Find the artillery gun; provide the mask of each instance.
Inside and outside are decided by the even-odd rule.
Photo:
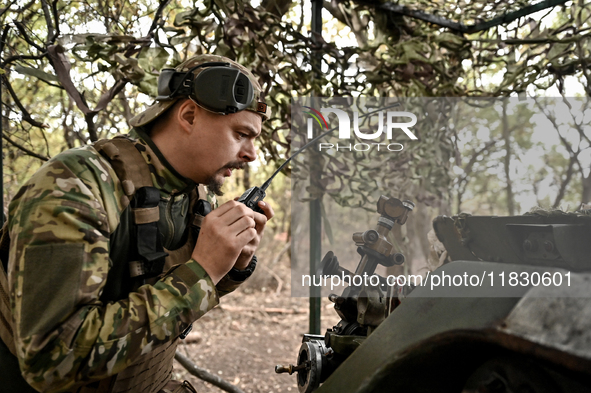
[[[322,274],[351,277],[350,285],[339,295],[328,296],[341,320],[324,335],[304,335],[295,365],[277,366],[276,372],[297,373],[297,386],[301,393],[439,392],[446,393],[499,393],[522,392],[532,393],[591,392],[591,209],[574,213],[546,212],[507,217],[461,215],[453,217],[439,216],[432,222],[437,238],[444,244],[448,254],[448,262],[430,274],[417,286],[402,286],[373,274],[377,265],[389,266],[404,262],[404,257],[395,251],[386,236],[395,224],[403,225],[414,205],[410,202],[382,196],[378,203],[379,218],[377,228],[352,235],[362,259],[354,273],[343,269],[332,251],[326,254],[322,262]],[[364,276],[379,277],[372,281],[351,279]]]

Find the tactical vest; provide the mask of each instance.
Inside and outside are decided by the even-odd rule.
[[[134,141],[124,135],[108,140],[101,140],[94,144],[95,149],[108,160],[120,181],[124,192],[122,212],[119,225],[111,235],[109,257],[113,263],[100,299],[104,303],[128,297],[129,293],[146,283],[154,284],[161,274],[176,265],[190,260],[203,218],[212,209],[206,199],[207,191],[202,187],[162,200],[159,190],[153,186],[152,176],[142,154],[136,149]],[[170,380],[175,352],[180,338],[184,338],[190,327],[180,337],[140,357],[120,373],[109,378],[86,385],[78,389],[78,393],[149,393],[161,391]],[[7,278],[8,253],[10,241],[6,223],[2,229],[0,241],[0,257],[3,266],[0,270],[0,361],[0,381],[13,379],[13,392],[35,392],[20,376],[14,341]],[[164,240],[161,232],[166,235]]]

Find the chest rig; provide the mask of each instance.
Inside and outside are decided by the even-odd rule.
[[[203,218],[211,211],[211,204],[206,200],[207,192],[203,186],[162,199],[159,188],[154,187],[149,167],[142,155],[135,146],[136,142],[124,136],[120,136],[109,140],[102,140],[95,143],[94,148],[110,162],[120,181],[125,195],[123,201],[124,209],[120,219],[120,225],[111,236],[110,258],[112,262],[105,287],[101,296],[103,302],[114,301],[125,298],[134,290],[144,284],[154,284],[162,273],[167,271],[173,266],[188,261],[191,257]],[[127,368],[107,381],[102,381],[98,390],[90,386],[82,388],[80,393],[101,392],[117,393],[130,392],[159,392],[171,378],[174,355],[178,342],[178,338],[170,343],[143,355]],[[179,338],[184,338],[191,329],[190,325]]]
[[[206,199],[207,193],[205,187],[201,186],[162,197],[159,189],[153,186],[153,178],[148,165],[142,154],[136,147],[136,142],[124,136],[120,136],[109,140],[102,140],[95,143],[94,148],[110,162],[120,181],[124,194],[122,202],[123,208],[118,228],[110,235],[111,248],[109,254],[112,264],[101,298],[104,302],[120,300],[145,283],[154,283],[158,276],[175,265],[189,261],[203,217],[211,211],[211,206]]]

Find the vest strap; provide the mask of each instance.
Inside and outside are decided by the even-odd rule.
[[[135,223],[137,251],[143,260],[139,261],[143,266],[140,268],[136,266],[130,266],[131,277],[137,277],[148,278],[157,276],[162,273],[165,262],[165,258],[169,255],[163,248],[160,234],[158,229],[160,193],[157,188],[150,186],[138,188],[132,202],[132,210],[134,215]],[[133,276],[139,272],[142,274]]]
[[[149,168],[142,155],[135,146],[135,143],[125,136],[118,136],[109,140],[100,140],[94,144],[95,149],[105,156],[110,161],[113,168],[122,182],[122,186],[127,196],[133,195],[137,189],[147,186],[153,186],[152,177]]]
[[[157,276],[162,273],[166,258],[169,254],[164,251],[157,223],[160,217],[159,212],[160,191],[154,187],[152,177],[148,166],[143,156],[135,146],[135,142],[124,136],[119,136],[109,140],[102,140],[95,143],[94,147],[109,160],[120,181],[124,192],[131,201],[131,208],[135,225],[135,239],[137,246],[137,253],[142,259],[138,261],[132,261],[129,265],[130,277],[135,278],[148,278]]]
[[[159,221],[159,210],[158,206],[150,208],[139,208],[133,209],[134,217],[136,224],[145,224]]]

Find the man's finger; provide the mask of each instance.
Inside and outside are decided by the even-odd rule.
[[[212,213],[216,211],[222,207],[227,207],[217,217],[223,225],[230,225],[236,221],[243,217],[250,217],[254,219],[255,213],[244,205],[233,201],[229,201],[223,205],[219,208],[212,211]]]
[[[260,201],[258,203],[259,208],[264,211],[263,212],[268,221],[269,220],[274,217],[274,211],[268,202]]]
[[[257,237],[257,231],[253,228],[251,227],[241,232],[237,237],[237,239],[245,244],[245,246]]]
[[[253,228],[253,229],[256,228],[256,223],[253,218],[245,216],[236,221],[229,226],[230,230],[238,236],[240,234],[246,230]]]

